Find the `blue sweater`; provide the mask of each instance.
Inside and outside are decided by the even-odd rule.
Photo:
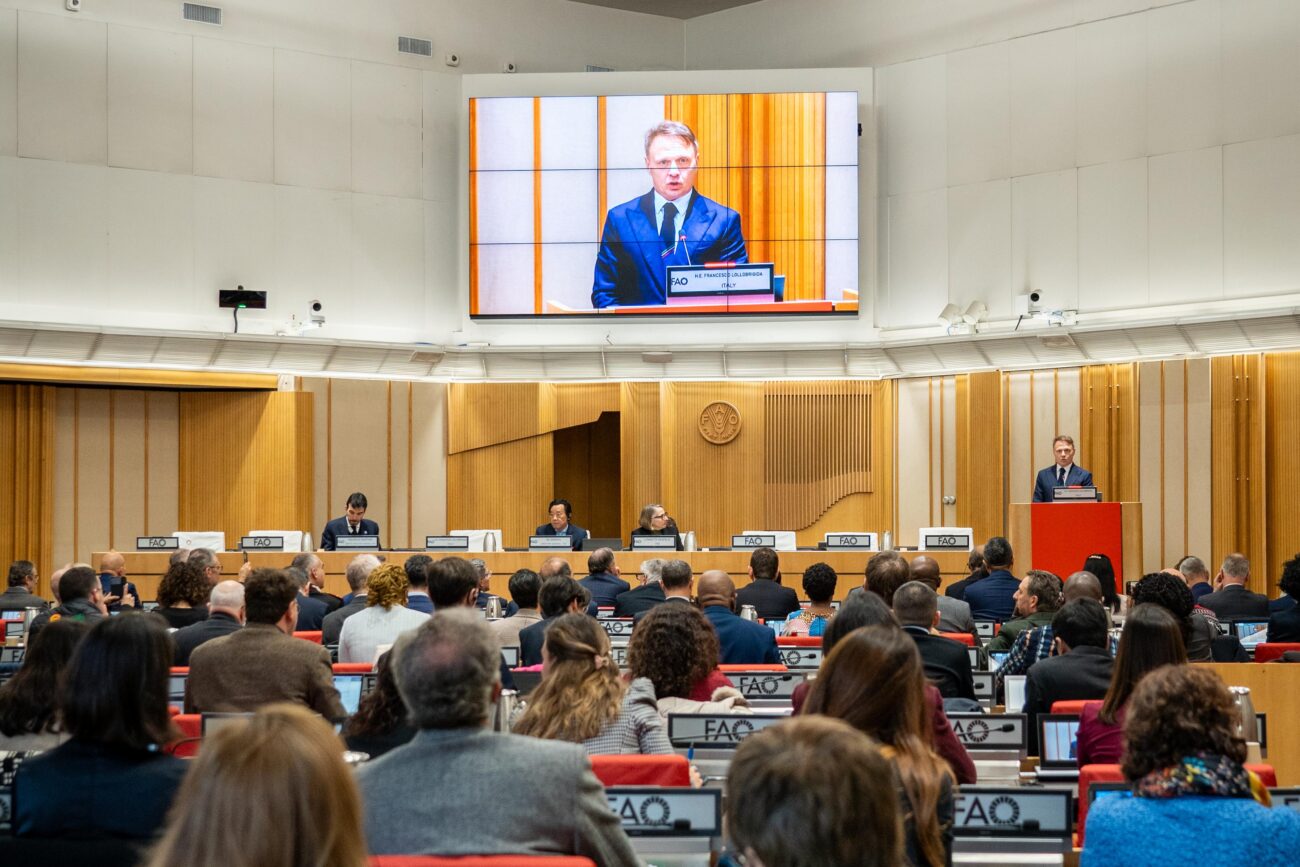
[[[1249,865],[1253,867],[1286,867],[1296,864],[1300,846],[1300,813],[1278,805],[1270,809],[1248,799],[1195,796],[1161,799],[1116,796],[1100,800],[1089,810],[1081,867],[1181,867],[1195,860],[1193,852],[1203,853],[1219,864]]]

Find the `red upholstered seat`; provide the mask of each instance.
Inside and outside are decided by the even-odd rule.
[[[590,757],[593,770],[604,786],[656,786],[685,787],[690,785],[689,763],[685,757],[680,755],[594,755]]]
[[[975,646],[975,637],[969,633],[939,632],[940,636],[963,644],[971,647]]]
[[[1265,642],[1257,645],[1255,651],[1254,662],[1266,662],[1281,658],[1282,654],[1289,651],[1300,651],[1300,643],[1269,643]]]
[[[182,676],[180,675],[188,676],[189,671],[189,667],[184,667],[174,666],[170,668],[170,674],[174,676]]]
[[[374,671],[374,667],[372,663],[364,662],[354,662],[350,663],[335,663],[331,666],[335,674],[367,674]]]
[[[513,855],[483,856],[463,856],[459,857],[420,855],[374,855],[369,858],[370,867],[596,867],[596,863],[585,857],[569,856],[535,856]]]
[[[319,630],[314,631],[295,631],[293,634],[294,637],[313,642],[319,644],[323,644],[323,632]]]
[[[167,746],[167,751],[178,757],[192,757],[197,754],[202,731],[202,719],[200,714],[179,714],[172,717],[172,721],[182,733],[182,739]]]
[[[806,636],[778,636],[776,640],[779,646],[790,647],[821,647],[823,643],[822,637]]]
[[[717,670],[724,673],[733,672],[784,672],[788,671],[788,667],[783,664],[720,664]]]
[[[1095,700],[1059,700],[1052,703],[1050,711],[1053,714],[1068,714],[1081,715],[1085,706],[1089,704],[1095,704],[1099,705],[1103,702]]]

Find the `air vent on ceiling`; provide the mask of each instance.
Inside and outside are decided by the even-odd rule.
[[[615,71],[614,68],[596,65],[588,64],[585,67],[585,71],[590,73],[595,72],[611,72]]]
[[[412,54],[428,57],[432,57],[432,43],[430,40],[404,36],[399,36],[398,41],[398,52]]]
[[[184,19],[201,23],[221,26],[222,22],[222,8],[192,3],[183,3],[183,15]]]

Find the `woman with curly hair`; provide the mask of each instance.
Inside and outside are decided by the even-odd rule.
[[[207,605],[212,587],[203,570],[191,562],[185,561],[170,566],[159,584],[156,597],[159,607],[153,612],[163,617],[171,628],[178,629],[208,619]]]
[[[429,615],[405,607],[409,582],[403,567],[391,562],[374,569],[367,582],[366,609],[349,617],[344,621],[339,640],[339,662],[371,662],[375,660],[378,648],[384,645],[392,645],[400,634],[418,627],[428,619]]]
[[[1132,786],[1133,797],[1111,797],[1097,801],[1089,812],[1082,867],[1156,867],[1188,864],[1194,852],[1212,853],[1215,862],[1266,867],[1293,865],[1300,847],[1300,814],[1284,807],[1270,808],[1269,796],[1261,781],[1244,767],[1246,744],[1237,733],[1241,713],[1217,672],[1196,666],[1170,665],[1152,671],[1138,684],[1128,705],[1122,771]]]
[[[612,659],[608,635],[598,622],[584,614],[570,613],[557,618],[546,632],[544,644],[542,682],[529,696],[527,709],[514,725],[513,733],[582,744],[589,754],[669,754],[673,751],[657,708],[654,683],[646,678],[635,679],[628,685],[620,678],[617,664]]]
[[[785,634],[793,636],[802,635],[817,637],[824,635],[827,624],[837,614],[831,603],[838,581],[837,574],[832,567],[825,563],[819,562],[811,565],[803,572],[802,585],[811,604],[806,608],[792,613],[786,619]]]
[[[1146,575],[1133,586],[1131,600],[1133,605],[1152,603],[1165,608],[1179,620],[1188,660],[1192,662],[1249,662],[1250,658],[1241,646],[1239,639],[1233,635],[1220,636],[1214,622],[1197,610],[1191,591],[1177,573],[1157,572]]]
[[[417,731],[407,722],[407,708],[398,691],[392,669],[392,652],[386,652],[380,656],[376,666],[377,674],[374,688],[360,700],[357,711],[345,722],[342,733],[349,750],[365,753],[373,759],[411,740]]]
[[[694,685],[708,677],[717,666],[720,652],[716,632],[701,612],[690,604],[670,601],[653,607],[635,627],[628,646],[628,665],[633,679],[647,678],[653,683],[659,712],[665,719],[671,713],[752,713],[741,693],[733,687],[718,687],[707,702],[689,699]]]

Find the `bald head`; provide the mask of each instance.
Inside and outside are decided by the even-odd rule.
[[[109,551],[101,557],[100,571],[110,573],[120,576],[125,572],[125,559],[122,554],[115,551]]]
[[[698,587],[699,606],[720,605],[732,607],[736,594],[735,584],[726,572],[719,570],[708,570],[700,576]]]
[[[1082,598],[1092,599],[1098,602],[1103,602],[1103,591],[1098,578],[1089,571],[1078,571],[1069,576],[1063,588],[1064,601],[1068,602]]]
[[[210,594],[209,605],[209,613],[223,613],[233,617],[243,623],[245,619],[245,589],[243,584],[235,580],[223,580],[214,586]]]
[[[938,562],[933,558],[924,555],[920,555],[911,560],[909,570],[911,580],[920,581],[928,585],[933,589],[937,590],[940,584],[940,568]]]
[[[571,568],[568,562],[562,558],[558,557],[550,557],[544,561],[538,571],[538,576],[544,580],[549,577],[558,576],[571,577],[572,573]]]

